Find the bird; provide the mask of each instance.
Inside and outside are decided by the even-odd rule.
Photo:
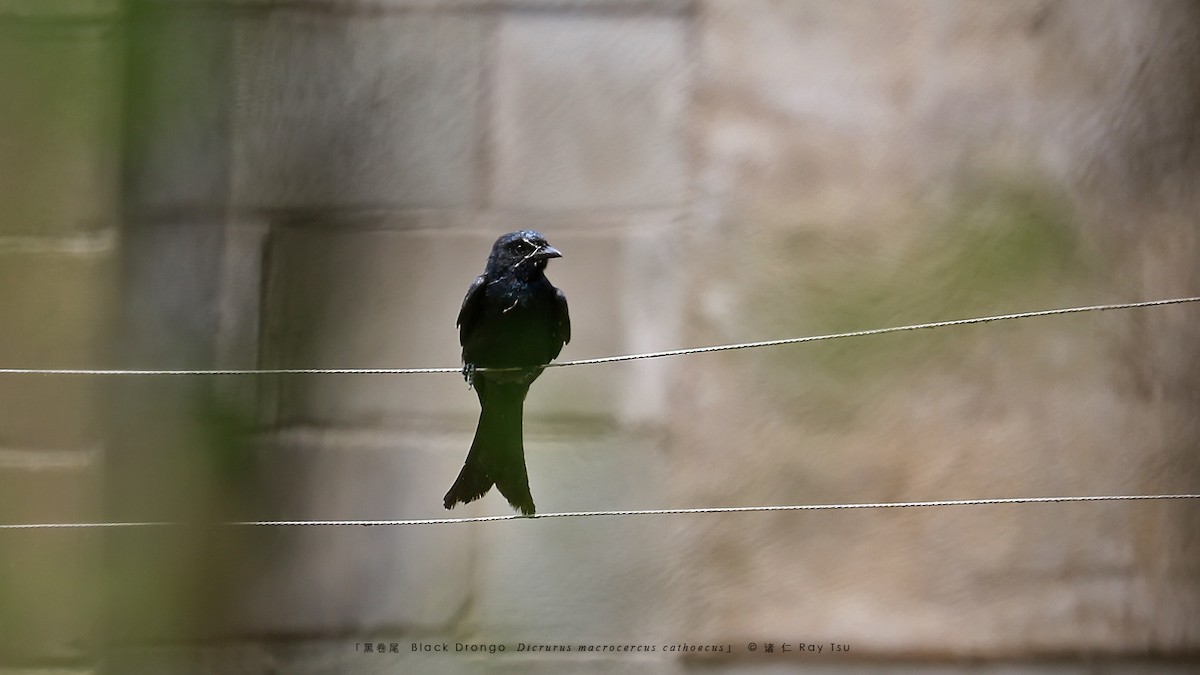
[[[566,296],[544,276],[549,259],[563,257],[559,250],[549,245],[544,236],[534,230],[521,230],[501,235],[493,245],[483,273],[470,284],[457,318],[465,380],[476,392],[481,410],[473,441],[460,473],[443,499],[446,510],[482,498],[494,485],[514,509],[525,515],[534,515],[535,506],[529,487],[522,437],[523,404],[531,384],[569,341],[571,330]]]

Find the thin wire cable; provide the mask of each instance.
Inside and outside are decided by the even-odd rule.
[[[1199,302],[1200,296],[1137,302],[1095,305],[1035,311],[898,326],[830,334],[700,347],[556,362],[549,363],[546,367],[565,367],[678,356],[693,354],[768,347],[947,327],[979,324],[1010,320],[1087,312],[1130,309]],[[0,368],[0,375],[79,375],[102,376],[183,376],[198,375],[221,376],[256,375],[377,375],[462,373],[462,368],[443,367],[439,368],[341,368],[184,370],[74,369]],[[516,368],[479,368],[476,372],[512,370]]]
[[[756,506],[561,512],[524,515],[519,514],[441,519],[245,521],[220,523],[227,526],[252,527],[345,526],[394,526],[437,525],[558,518],[576,518],[760,512],[917,508],[1041,503],[1189,500],[1200,499],[1200,494],[1169,494],[1165,495],[1120,495],[1031,497],[901,502]],[[165,521],[140,522],[64,523],[0,524],[0,529],[18,530],[159,527],[185,524]]]
[[[932,322],[830,334],[674,350],[551,363],[547,367],[586,365],[691,354],[767,347],[848,338],[957,326],[979,324],[1018,319],[1087,312],[1139,308],[1198,302],[1200,297],[1186,297],[1151,301],[1096,305],[1026,312],[962,319]]]
[[[41,369],[7,368],[0,369],[0,375],[60,375],[67,376],[76,375],[99,376],[191,376],[286,375],[337,375],[341,374],[358,375],[407,374],[462,373],[462,368],[444,367],[446,368],[340,368],[318,369],[259,369],[177,370],[173,369],[151,370],[123,369]],[[480,367],[478,371],[489,370]]]

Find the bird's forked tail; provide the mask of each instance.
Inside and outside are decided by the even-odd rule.
[[[528,390],[528,383],[501,383],[476,378],[475,384],[481,404],[481,413],[469,454],[456,480],[444,497],[444,507],[449,510],[459,503],[468,503],[480,498],[494,485],[514,508],[526,515],[535,514],[535,508],[530,491],[524,456],[522,436],[523,401]]]

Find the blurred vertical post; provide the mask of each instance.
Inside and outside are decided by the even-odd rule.
[[[129,0],[126,4],[127,57],[124,70],[123,251],[118,360],[125,368],[250,368],[256,365],[257,270],[262,235],[227,215],[230,15],[222,3],[180,3],[163,0]],[[107,542],[106,636],[115,651],[134,649],[148,642],[185,641],[222,632],[222,612],[231,562],[239,560],[238,532],[209,526],[247,514],[239,511],[249,455],[242,443],[256,384],[249,378],[227,380],[202,377],[134,378],[114,382],[112,426],[115,449],[107,464],[106,505],[110,519],[181,523],[170,528],[113,532]]]
[[[0,3],[0,225],[0,364],[10,367],[94,367],[109,364],[110,332],[115,313],[116,263],[119,245],[118,182],[121,43],[118,0],[5,0]],[[87,378],[8,376],[0,379],[0,523],[95,521],[100,518],[100,486],[105,448],[100,407],[102,380]],[[99,537],[88,530],[0,531],[0,665],[90,669],[93,660]]]

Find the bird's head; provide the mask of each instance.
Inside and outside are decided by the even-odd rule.
[[[496,240],[488,260],[486,274],[494,277],[508,273],[526,279],[544,270],[549,259],[563,256],[561,252],[549,245],[545,238],[538,232],[530,230],[522,230],[503,235]]]

